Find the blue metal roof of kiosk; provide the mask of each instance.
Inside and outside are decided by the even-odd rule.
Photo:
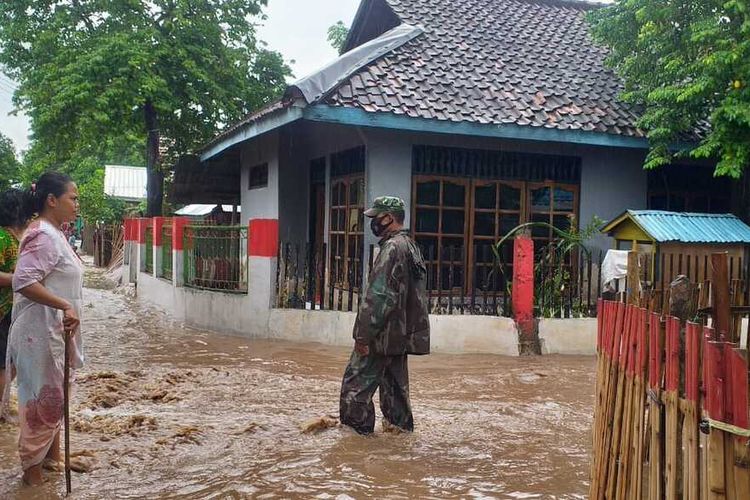
[[[750,244],[750,227],[733,214],[719,214],[674,212],[654,210],[628,210],[604,226],[603,231],[610,233],[622,222],[627,219],[631,220],[654,240],[659,243],[674,242],[714,244]]]

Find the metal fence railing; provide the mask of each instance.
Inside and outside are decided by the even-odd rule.
[[[208,226],[192,225],[186,227],[183,235],[184,247],[184,278],[185,286],[230,292],[247,293],[247,248],[248,230],[247,226]]]
[[[512,292],[513,262],[500,262],[490,245],[475,246],[472,260],[468,259],[462,247],[443,247],[439,253],[435,247],[421,248],[427,266],[426,287],[430,315],[461,315],[512,316]],[[358,311],[362,300],[361,286],[363,277],[372,268],[375,250],[370,244],[367,260],[361,263],[357,258],[349,259],[346,265],[333,266],[335,259],[326,243],[314,249],[309,244],[281,243],[279,250],[276,274],[276,294],[275,307],[285,309]],[[534,281],[535,315],[541,318],[595,317],[597,301],[602,292],[600,284],[602,252],[574,252],[561,256],[553,249],[541,247],[536,256]],[[470,282],[465,278],[468,273],[472,276]],[[349,270],[342,273],[339,269]]]
[[[166,223],[162,226],[161,267],[160,276],[163,278],[171,281],[173,273],[172,237],[172,225]]]
[[[153,273],[153,227],[147,227],[145,230],[145,258],[144,271],[147,273]]]

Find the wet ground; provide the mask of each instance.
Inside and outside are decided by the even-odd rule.
[[[126,289],[111,290],[101,273],[89,269],[85,294],[84,320],[87,366],[77,374],[77,388],[72,407],[72,451],[82,453],[93,469],[89,473],[73,475],[73,498],[434,498],[585,498],[588,487],[589,447],[594,385],[594,358],[577,357],[510,358],[485,355],[436,355],[409,359],[416,431],[409,435],[377,434],[366,439],[338,426],[304,434],[299,428],[312,419],[337,414],[340,378],[349,355],[348,350],[317,345],[246,340],[187,329],[157,312],[136,304]],[[58,498],[65,488],[61,475],[53,475],[45,486],[34,490],[21,486],[14,427],[0,425],[0,499]]]

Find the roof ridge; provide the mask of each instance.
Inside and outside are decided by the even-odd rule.
[[[580,6],[584,6],[592,8],[601,8],[611,4],[606,3],[602,2],[597,2],[589,0],[516,0],[528,3],[540,3],[576,5]],[[507,0],[489,0],[492,1],[509,1]]]
[[[719,213],[697,212],[680,212],[665,210],[646,209],[642,210],[631,210],[633,209],[627,211],[636,215],[658,215],[678,217],[700,217],[709,218],[726,217],[739,218],[736,214],[728,213]]]
[[[489,3],[504,3],[517,2],[541,4],[548,4],[568,6],[574,6],[592,8],[601,8],[613,5],[609,0],[605,1],[583,0],[485,0]],[[408,2],[420,2],[425,0],[384,0],[393,10],[393,4],[396,4]],[[362,0],[361,6],[368,0]]]

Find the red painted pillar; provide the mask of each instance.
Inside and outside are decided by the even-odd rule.
[[[538,338],[537,325],[533,312],[534,302],[534,246],[533,241],[528,235],[519,235],[514,240],[513,280],[512,287],[512,301],[514,317],[519,334],[520,354],[540,354],[540,350]]]
[[[154,247],[161,246],[162,244],[162,229],[164,225],[165,221],[165,217],[161,216],[153,217],[153,243]]]
[[[534,249],[533,240],[527,236],[518,236],[514,240],[513,282],[512,287],[513,308],[514,318],[518,321],[526,321],[533,318],[534,286]]]
[[[278,253],[279,237],[279,227],[277,219],[253,219],[249,221],[248,238],[248,253],[250,257],[262,257],[269,258],[276,257]]]
[[[189,225],[189,218],[185,217],[173,217],[172,220],[172,248],[178,250],[183,250],[183,242],[184,230],[185,226]]]
[[[153,221],[151,218],[138,218],[137,221],[137,231],[136,238],[137,242],[141,245],[145,245],[146,239],[146,229],[152,225]]]
[[[268,311],[275,304],[276,291],[276,259],[279,247],[279,224],[278,219],[259,219],[250,219],[248,229],[248,295],[251,301],[250,307],[260,315]]]
[[[185,217],[175,217],[171,219],[172,229],[172,254],[173,262],[172,271],[173,277],[172,281],[175,286],[182,286],[184,283],[184,236],[185,227],[189,224],[189,218]]]

